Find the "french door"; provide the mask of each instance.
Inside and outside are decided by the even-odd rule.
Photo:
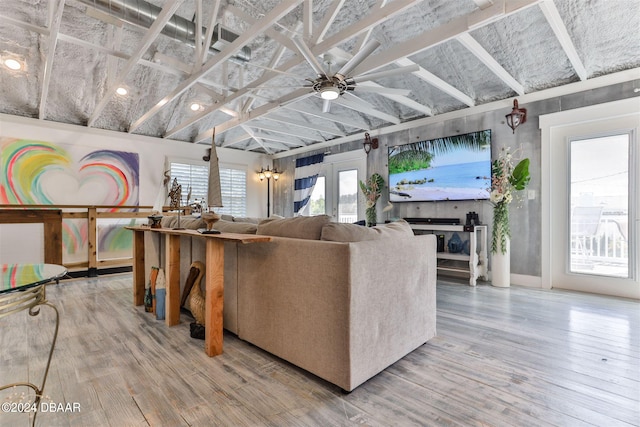
[[[604,106],[596,106],[541,118],[543,133],[543,168],[547,174],[546,188],[550,189],[547,208],[548,227],[543,226],[548,233],[550,256],[546,260],[548,275],[543,274],[543,282],[548,280],[551,287],[568,289],[635,298],[640,298],[638,235],[638,215],[640,202],[638,132],[640,128],[640,99]],[[545,129],[547,118],[552,125]],[[545,157],[548,162],[545,168]]]
[[[351,223],[364,219],[364,201],[359,186],[359,180],[365,180],[366,157],[358,152],[347,153],[325,156],[324,164],[311,196],[309,206],[309,215],[327,214],[331,216],[335,222]]]

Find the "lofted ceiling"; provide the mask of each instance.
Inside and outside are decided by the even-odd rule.
[[[165,0],[2,0],[0,19],[0,60],[15,59],[24,66],[18,71],[0,65],[0,113],[156,137],[198,143],[210,143],[214,130],[217,146],[274,154],[330,141],[336,142],[412,121],[625,71],[640,70],[640,0]],[[314,89],[333,88],[335,81],[339,98],[325,102]],[[345,65],[354,66],[345,76],[336,75]],[[115,92],[120,86],[128,91],[125,96]]]

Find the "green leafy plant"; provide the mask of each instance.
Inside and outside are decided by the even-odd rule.
[[[494,207],[494,211],[492,237],[491,247],[492,253],[506,253],[506,245],[507,239],[511,237],[509,221],[509,205],[513,200],[513,192],[525,189],[530,180],[530,175],[529,170],[530,160],[527,158],[520,160],[514,168],[513,163],[513,157],[509,148],[503,148],[498,158],[492,162],[492,179],[490,200]]]
[[[376,211],[376,205],[377,201],[381,195],[385,182],[383,177],[377,173],[373,173],[366,182],[360,181],[359,182],[360,187],[366,199],[366,221],[368,226],[376,225],[375,224],[377,220]]]

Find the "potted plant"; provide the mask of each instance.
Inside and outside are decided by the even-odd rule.
[[[376,225],[377,220],[376,203],[380,196],[385,183],[384,179],[379,173],[373,173],[366,182],[360,181],[360,187],[366,199],[366,222],[367,226],[372,226]]]
[[[514,167],[514,160],[509,148],[503,148],[498,158],[492,162],[492,175],[490,200],[494,207],[493,224],[491,245],[492,259],[492,282],[493,286],[508,287],[510,282],[510,239],[511,235],[509,221],[509,206],[514,198],[514,192],[524,190],[530,180],[529,165],[531,161],[527,158],[522,159]]]

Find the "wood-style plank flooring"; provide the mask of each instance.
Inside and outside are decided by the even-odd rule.
[[[504,289],[481,284],[475,289],[453,281],[438,281],[438,336],[349,394],[225,332],[224,354],[211,359],[204,354],[202,341],[189,338],[189,316],[183,315],[181,325],[169,328],[139,307],[132,307],[131,274],[65,281],[48,287],[48,298],[58,306],[61,316],[60,334],[45,392],[48,402],[55,404],[78,403],[80,412],[47,412],[37,415],[37,426],[524,426],[639,426],[640,418],[640,304],[636,301],[570,292],[537,290],[515,287]],[[26,312],[0,319],[0,384],[29,379],[40,382],[53,327],[51,310],[43,306],[40,316],[30,317]],[[0,413],[0,426],[28,426],[29,415]],[[0,393],[0,402],[27,401],[33,397],[21,395],[26,389],[15,389]]]

